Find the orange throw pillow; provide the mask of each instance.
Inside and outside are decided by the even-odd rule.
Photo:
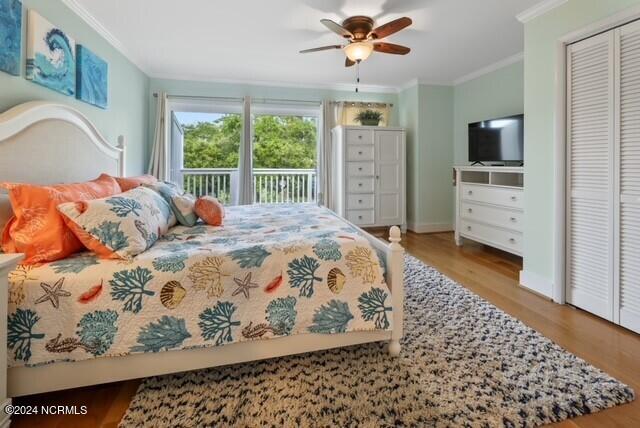
[[[224,206],[216,198],[209,196],[201,196],[195,203],[195,212],[206,224],[213,226],[219,226],[223,224],[223,219],[225,215]]]
[[[139,176],[131,177],[113,177],[118,183],[122,191],[125,192],[137,187],[141,186],[143,184],[152,184],[158,182],[157,178],[151,175],[148,174]]]
[[[102,174],[98,179],[82,183],[64,184],[45,186],[22,184],[14,186],[8,191],[15,218],[6,227],[2,237],[2,250],[6,252],[17,252],[25,254],[24,264],[32,264],[59,260],[85,248],[67,226],[57,209],[58,205],[65,202],[74,202],[105,197],[121,193],[120,187],[114,178],[106,174]]]

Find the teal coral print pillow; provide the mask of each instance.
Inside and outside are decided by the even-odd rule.
[[[177,184],[166,181],[160,181],[160,182],[148,184],[143,184],[143,186],[150,188],[162,196],[169,205],[175,215],[178,222],[182,225],[191,227],[195,225],[198,219],[195,209],[196,198],[192,195],[183,191]]]
[[[176,218],[166,201],[152,190],[143,187],[139,187],[120,194],[104,198],[86,201],[65,203],[58,205],[58,209],[67,224],[85,246],[103,258],[115,258],[128,259],[147,250],[176,223]]]

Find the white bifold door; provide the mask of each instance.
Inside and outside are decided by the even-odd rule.
[[[569,303],[633,330],[640,331],[640,23],[636,22],[609,31],[568,46],[567,51],[567,252],[566,295]]]

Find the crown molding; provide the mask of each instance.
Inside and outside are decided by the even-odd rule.
[[[330,84],[324,83],[297,83],[273,81],[244,80],[236,79],[229,79],[210,77],[205,77],[201,75],[177,74],[150,73],[151,79],[160,79],[173,80],[208,83],[231,84],[235,84],[253,86],[290,88],[309,89],[318,89],[342,91],[355,92],[356,83],[334,83]],[[359,93],[382,93],[397,94],[399,91],[398,87],[360,84],[359,89]]]
[[[449,87],[455,85],[450,81],[432,81],[415,78],[404,83],[396,88],[398,93],[408,89],[419,85],[432,86],[442,86]]]
[[[398,92],[401,92],[415,86],[419,85],[419,79],[415,78],[404,83],[397,88]]]
[[[61,0],[65,5],[111,45],[114,48],[146,74],[149,75],[141,59],[136,56],[129,50],[97,19],[85,8],[75,0]]]
[[[524,51],[499,61],[495,63],[477,70],[459,78],[454,81],[454,85],[458,85],[477,78],[490,73],[498,70],[505,67],[516,63],[524,60]]]
[[[522,23],[526,23],[568,2],[568,0],[545,0],[520,13],[516,15],[516,19]]]

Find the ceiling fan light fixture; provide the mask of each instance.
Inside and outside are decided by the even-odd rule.
[[[369,42],[353,42],[344,47],[344,51],[346,55],[351,61],[356,62],[364,61],[370,56],[373,51],[373,43]]]

